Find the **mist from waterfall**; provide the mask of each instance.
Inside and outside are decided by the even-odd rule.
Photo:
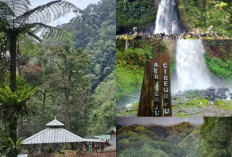
[[[175,0],[161,0],[160,4],[159,5],[157,14],[156,19],[154,34],[164,33],[167,34],[176,34],[181,33],[180,30],[178,22],[178,18],[177,13],[175,9],[176,5]]]
[[[203,44],[201,39],[197,40],[187,40],[179,39],[178,41],[177,39],[176,50],[176,79],[172,84],[172,92],[175,93],[179,91],[189,90],[196,89],[205,89],[212,86],[213,84],[208,70],[205,61],[204,54],[205,52]]]

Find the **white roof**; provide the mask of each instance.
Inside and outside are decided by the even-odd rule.
[[[46,124],[46,126],[64,126],[64,124],[59,121],[55,119],[54,120]]]
[[[84,142],[84,139],[79,136],[76,135],[65,129],[61,127],[53,127],[56,126],[64,126],[64,124],[55,119],[56,120],[54,120],[47,124],[48,128],[43,130],[28,138],[22,141],[22,144],[38,144],[55,143],[67,143],[80,142]]]
[[[22,144],[37,144],[54,143],[66,143],[79,142],[83,142],[84,140],[80,137],[70,132],[69,131],[62,128],[48,128],[44,130],[24,140],[23,140]]]
[[[102,143],[106,142],[106,141],[99,139],[91,139],[83,138],[84,142],[94,142],[99,143],[97,142]]]
[[[20,154],[18,155],[16,156],[18,157],[28,157],[28,154]]]

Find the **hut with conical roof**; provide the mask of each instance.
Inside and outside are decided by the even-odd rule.
[[[67,130],[63,128],[64,126],[65,125],[56,119],[54,119],[54,120],[46,124],[47,128],[29,137],[22,142],[23,145],[34,144],[45,144],[62,143],[73,143],[84,142],[84,139],[79,136],[74,134]]]
[[[95,143],[104,143],[106,142],[100,139],[92,139],[83,138],[65,129],[64,128],[64,124],[59,121],[55,118],[54,120],[46,124],[47,128],[23,140],[21,144],[26,148],[25,151],[30,152],[31,149],[36,150],[36,154],[42,154],[51,153],[58,149],[59,150],[60,150],[58,146],[62,146],[61,148],[67,144],[69,144],[77,150],[77,149],[82,150],[87,147],[88,147],[89,144],[93,145]],[[39,148],[37,147],[35,146],[39,146]],[[35,153],[35,151],[32,152]]]

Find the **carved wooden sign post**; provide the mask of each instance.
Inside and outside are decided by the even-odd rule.
[[[161,54],[157,54],[157,56],[146,63],[144,71],[144,75],[139,104],[138,116],[172,116],[171,100],[170,81],[170,72],[169,61],[169,57],[168,53],[163,53]]]

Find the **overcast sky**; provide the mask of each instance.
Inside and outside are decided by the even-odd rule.
[[[72,3],[77,6],[77,7],[81,9],[85,9],[89,4],[96,4],[101,1],[99,0],[65,0]],[[50,24],[50,25],[55,26],[62,24],[67,23],[74,17],[75,17],[75,14],[71,13],[67,14],[63,17],[62,17],[55,21]],[[33,8],[39,5],[45,4],[52,1],[53,0],[30,0],[32,6],[31,7]]]
[[[168,126],[178,124],[184,122],[190,122],[192,124],[199,125],[203,123],[203,117],[121,117],[117,118],[117,124],[125,126],[134,125],[132,124],[145,125],[143,126],[150,125],[157,125]]]

